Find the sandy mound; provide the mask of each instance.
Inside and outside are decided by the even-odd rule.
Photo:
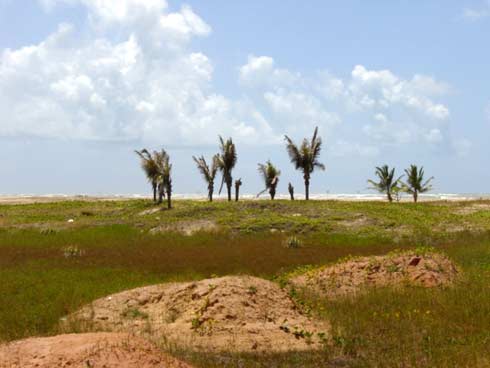
[[[196,220],[194,221],[184,221],[168,224],[162,225],[151,229],[149,234],[156,234],[168,232],[177,232],[187,236],[190,236],[198,232],[211,232],[216,231],[219,229],[215,222],[207,220]]]
[[[272,282],[253,277],[227,277],[204,280],[199,282],[164,284],[140,288],[113,295],[96,301],[73,315],[69,320],[79,328],[91,330],[120,331],[129,331],[149,335],[157,338],[162,337],[170,344],[197,350],[218,351],[226,350],[237,351],[279,351],[312,349],[321,346],[325,341],[329,328],[327,323],[320,321],[314,321],[301,314],[285,290]]]
[[[117,368],[157,368],[188,368],[192,366],[165,355],[153,346],[140,338],[123,334],[107,333],[91,333],[87,334],[79,334],[63,335],[46,338],[33,338],[11,343],[7,345],[0,346],[0,368],[35,368],[71,367],[84,368],[94,367]]]
[[[392,254],[385,256],[380,256],[360,258],[323,268],[314,270],[301,275],[292,277],[289,282],[294,286],[307,289],[329,298],[357,294],[367,287],[394,286],[398,285],[409,284],[426,287],[432,287],[448,285],[454,280],[458,272],[452,262],[446,256],[436,253],[417,254],[413,252],[406,253]]]

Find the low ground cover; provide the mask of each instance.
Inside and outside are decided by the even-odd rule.
[[[58,320],[95,299],[127,289],[169,281],[188,281],[228,275],[252,275],[279,282],[282,276],[300,267],[333,264],[343,257],[381,255],[397,249],[414,249],[421,246],[431,246],[443,252],[461,268],[463,277],[450,288],[425,289],[414,287],[401,290],[380,287],[354,299],[327,300],[310,295],[294,295],[301,307],[331,324],[332,344],[325,349],[314,353],[242,353],[196,354],[189,350],[165,347],[180,357],[199,367],[240,366],[313,367],[328,364],[335,366],[444,366],[490,367],[490,210],[487,202],[382,203],[319,201],[302,202],[276,201],[245,201],[237,203],[186,201],[176,201],[172,211],[157,211],[145,200],[103,202],[79,201],[22,205],[0,205],[0,341],[9,341],[30,336],[58,334]],[[206,221],[217,225],[210,231],[203,229],[189,233],[181,231],[183,222]],[[293,236],[299,239],[299,247],[287,247],[288,239]],[[164,225],[165,231],[151,231]]]

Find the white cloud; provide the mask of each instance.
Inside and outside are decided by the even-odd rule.
[[[71,5],[81,4],[87,7],[93,16],[95,16],[106,22],[127,22],[127,21],[138,17],[150,15],[160,15],[163,11],[167,9],[168,5],[165,0],[38,0],[45,9],[50,10],[59,4],[63,3]]]
[[[487,0],[484,6],[479,9],[464,8],[463,13],[463,18],[470,21],[478,21],[484,18],[486,18],[490,16],[490,1],[488,0]]]
[[[274,140],[273,131],[250,105],[246,114],[239,102],[229,100],[211,90],[213,67],[206,55],[190,50],[189,42],[192,37],[206,36],[211,28],[187,6],[174,13],[167,12],[167,2],[158,0],[143,1],[131,0],[80,0],[94,21],[87,37],[79,37],[71,25],[62,24],[56,32],[39,44],[13,50],[7,49],[0,56],[0,115],[11,117],[0,125],[0,135],[31,135],[45,137],[108,140],[131,140],[135,139],[156,140],[166,143],[198,144],[215,142],[218,134],[233,135],[240,141]],[[111,27],[117,27],[123,41],[114,42],[111,37]],[[45,2],[45,6],[54,6],[59,2],[77,3],[75,0],[53,0]],[[98,29],[98,22],[103,22],[105,26]]]
[[[340,139],[332,145],[329,149],[330,154],[335,157],[353,156],[364,157],[375,157],[379,155],[380,151],[378,147],[371,145],[364,145],[357,143],[350,142]]]
[[[398,77],[388,70],[369,70],[361,65],[356,65],[352,72],[352,78],[349,84],[347,93],[351,99],[351,104],[356,107],[362,109],[374,109],[379,108],[384,109],[396,106],[401,106],[417,110],[432,118],[443,120],[447,119],[450,114],[449,109],[444,105],[433,102],[431,98],[435,96],[439,96],[448,93],[450,89],[448,85],[444,83],[439,83],[432,78],[427,76],[416,75],[410,80],[405,80]]]
[[[314,127],[318,125],[327,143],[337,142],[338,152],[355,155],[374,155],[382,145],[405,144],[440,144],[447,139],[447,127],[450,114],[449,108],[440,101],[451,91],[450,86],[431,77],[417,74],[405,79],[389,70],[371,70],[361,65],[354,66],[350,76],[343,78],[324,71],[309,77],[278,66],[271,56],[249,56],[247,62],[238,69],[238,85],[242,93],[240,99],[232,100],[212,89],[213,64],[205,54],[193,50],[190,41],[194,38],[207,36],[212,28],[187,6],[171,13],[165,0],[42,0],[47,8],[59,3],[80,4],[86,8],[91,21],[82,38],[71,25],[61,24],[58,30],[41,43],[14,50],[7,49],[0,56],[0,115],[12,117],[0,124],[0,135],[30,135],[46,137],[105,140],[156,140],[163,143],[196,144],[215,143],[217,134],[234,136],[237,140],[252,143],[281,142],[284,132],[296,138],[310,135]]]

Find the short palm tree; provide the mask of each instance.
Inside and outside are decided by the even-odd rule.
[[[158,177],[159,173],[158,172],[158,168],[154,158],[147,149],[142,149],[141,151],[135,150],[135,153],[140,157],[141,161],[141,166],[146,175],[148,180],[151,184],[153,192],[153,198],[154,202],[157,202],[157,197]]]
[[[214,182],[218,168],[218,164],[219,156],[215,155],[212,159],[211,166],[208,165],[203,155],[197,159],[194,155],[193,159],[196,163],[199,171],[208,185],[208,198],[211,203],[213,200],[214,186]]]
[[[235,181],[235,201],[238,202],[239,198],[240,187],[241,187],[243,183],[241,179],[241,178]]]
[[[276,193],[277,186],[279,181],[279,177],[281,173],[269,160],[264,164],[258,164],[258,172],[262,175],[265,185],[265,189],[256,196],[258,197],[268,190],[272,200],[274,200]]]
[[[313,173],[315,169],[325,170],[325,166],[318,161],[321,151],[322,141],[318,134],[318,127],[316,127],[311,141],[309,141],[305,138],[299,148],[287,135],[285,138],[287,146],[287,150],[291,161],[295,166],[296,169],[302,171],[305,185],[305,196],[306,200],[309,200],[309,190],[311,174]]]
[[[386,193],[389,202],[393,202],[393,196],[392,196],[394,188],[396,188],[400,182],[400,181],[403,176],[398,177],[400,178],[395,179],[395,168],[389,169],[388,165],[385,165],[381,167],[376,167],[375,173],[379,180],[378,182],[371,180],[367,181],[372,185],[372,189],[374,189],[381,193]]]
[[[290,182],[288,185],[288,191],[290,195],[290,199],[293,201],[295,200],[294,195],[294,187]]]
[[[407,179],[405,183],[403,183],[404,189],[406,192],[412,194],[415,204],[418,200],[419,193],[424,193],[429,191],[432,189],[432,185],[429,183],[435,178],[431,176],[428,180],[424,181],[424,169],[422,166],[420,169],[415,165],[410,165],[409,169],[405,169],[405,172]]]
[[[218,167],[222,174],[222,181],[219,193],[221,193],[224,184],[226,184],[228,197],[228,201],[231,201],[231,194],[233,182],[232,171],[235,166],[237,161],[237,157],[236,148],[231,138],[226,141],[225,142],[221,136],[219,136],[220,144],[220,151],[221,151],[218,155],[218,162],[217,160]]]

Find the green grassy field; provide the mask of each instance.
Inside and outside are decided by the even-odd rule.
[[[383,254],[392,250],[429,246],[442,250],[462,268],[464,275],[454,287],[442,290],[411,288],[400,290],[378,289],[354,300],[328,302],[303,295],[302,302],[316,314],[332,323],[333,344],[324,351],[304,354],[294,353],[270,356],[224,354],[218,355],[194,354],[188,351],[172,351],[199,367],[231,366],[252,367],[303,367],[334,366],[363,367],[490,367],[490,202],[383,203],[320,201],[244,201],[236,203],[220,202],[176,201],[174,210],[153,212],[153,204],[143,200],[125,201],[73,201],[26,205],[0,205],[0,341],[9,341],[25,337],[57,334],[57,320],[88,302],[105,295],[134,287],[173,280],[191,280],[231,274],[249,274],[275,280],[300,266],[329,264],[349,255]],[[218,227],[213,232],[199,231],[187,236],[174,231],[203,220]],[[290,235],[296,235],[303,244],[297,250],[283,246]],[[163,225],[165,232],[151,230]]]

